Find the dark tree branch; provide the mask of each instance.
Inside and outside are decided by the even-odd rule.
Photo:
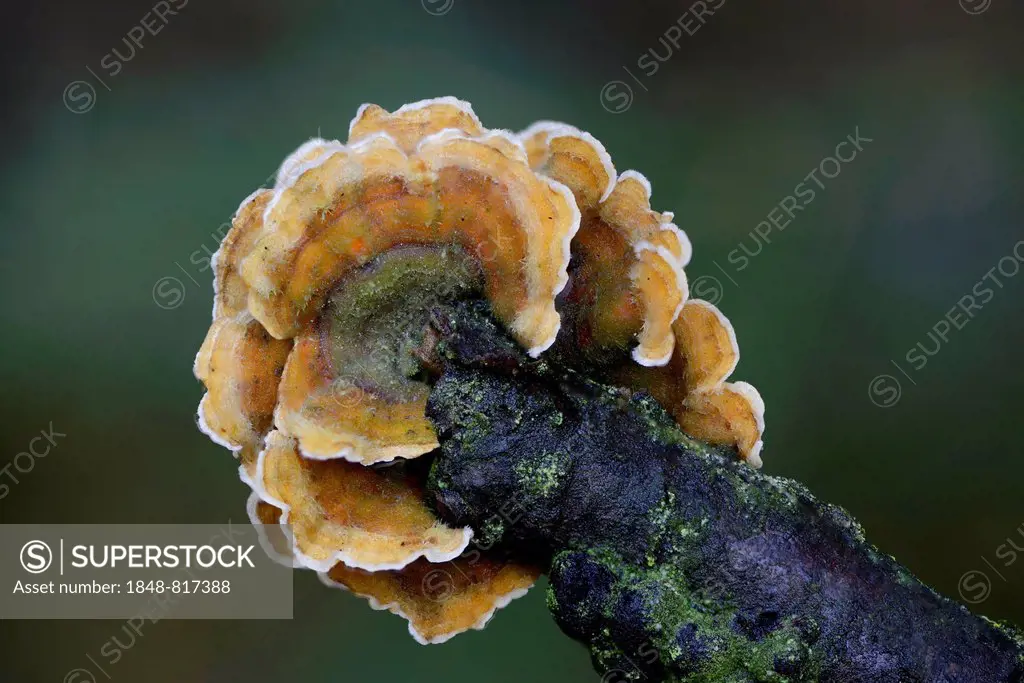
[[[550,569],[549,605],[562,631],[589,646],[595,666],[608,680],[752,682],[787,681],[918,683],[1007,683],[1024,681],[1024,641],[1016,630],[987,621],[933,591],[865,540],[860,526],[841,508],[818,501],[799,483],[761,474],[738,462],[734,454],[689,439],[651,398],[604,386],[549,362],[527,359],[477,304],[464,304],[435,313],[428,355],[438,376],[427,409],[443,444],[431,472],[429,489],[440,514],[452,524],[466,524]],[[497,524],[493,512],[515,499],[523,515],[513,524]]]

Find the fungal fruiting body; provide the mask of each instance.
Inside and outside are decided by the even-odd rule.
[[[733,447],[748,464],[759,467],[764,403],[750,384],[726,382],[740,356],[731,324],[713,304],[689,299],[684,268],[691,256],[690,242],[668,214],[650,209],[651,185],[636,171],[617,173],[605,148],[594,137],[565,124],[540,121],[519,134],[484,128],[468,103],[448,97],[408,104],[390,113],[375,105],[363,105],[350,125],[348,141],[310,139],[282,163],[273,188],[259,190],[243,201],[214,260],[214,321],[195,360],[195,373],[208,390],[199,406],[198,425],[210,438],[237,454],[241,479],[253,490],[248,509],[254,524],[287,525],[286,546],[268,544],[268,551],[283,562],[319,572],[325,584],[344,588],[408,619],[411,633],[421,642],[440,642],[463,630],[482,627],[496,610],[527,591],[541,569],[513,562],[473,538],[472,529],[447,527],[424,502],[422,486],[439,438],[425,412],[431,385],[422,361],[430,314],[439,304],[462,300],[486,300],[490,313],[533,359],[549,352],[622,387],[651,393],[693,438]]]

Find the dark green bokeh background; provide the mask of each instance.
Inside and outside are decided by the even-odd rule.
[[[212,290],[203,250],[215,250],[217,229],[293,148],[310,136],[343,137],[358,105],[369,100],[387,107],[448,93],[471,101],[487,126],[518,129],[539,118],[565,119],[603,140],[620,170],[638,168],[653,181],[655,208],[672,211],[696,247],[688,277],[715,276],[744,351],[737,376],[758,386],[767,404],[765,471],[801,479],[822,497],[850,508],[877,544],[942,592],[955,596],[964,573],[980,569],[991,579],[990,595],[973,609],[1024,623],[1024,559],[1008,565],[995,552],[1011,536],[1024,548],[1021,459],[1024,404],[1024,273],[1007,279],[989,303],[918,372],[903,357],[918,341],[934,348],[927,332],[1024,237],[1024,12],[1011,0],[992,0],[988,10],[971,16],[954,0],[853,3],[791,2],[783,9],[729,0],[649,78],[637,63],[684,12],[689,2],[490,2],[458,0],[440,17],[416,0],[324,3],[192,0],[102,88],[86,67],[104,76],[100,62],[153,5],[139,2],[18,7],[5,21],[0,304],[2,308],[2,468],[47,424],[68,435],[0,500],[2,522],[243,522],[246,491],[227,452],[207,440],[193,425],[201,388],[191,375],[191,362],[209,324]],[[431,648],[415,645],[398,617],[371,611],[362,600],[324,588],[310,572],[297,574],[295,619],[290,622],[163,622],[151,626],[108,672],[114,681],[594,681],[585,652],[560,634],[545,611],[542,587],[502,611],[488,628]],[[118,622],[4,622],[0,626],[0,681],[58,681],[121,630]],[[739,273],[727,259],[768,212],[856,127],[874,141]],[[96,87],[95,107],[81,115],[64,108],[61,93],[75,79]],[[869,401],[868,383],[882,373],[902,381],[900,401],[885,409]],[[628,110],[614,115],[602,107],[601,88],[614,79],[630,84],[635,96]],[[170,311],[156,305],[153,286],[164,277],[179,278],[185,299]],[[700,294],[708,297],[716,282],[705,277]],[[891,364],[893,358],[911,375],[914,385]]]

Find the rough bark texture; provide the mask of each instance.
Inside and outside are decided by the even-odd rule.
[[[742,682],[787,681],[918,683],[1004,683],[1024,681],[1024,641],[1014,629],[989,622],[934,592],[865,540],[860,526],[841,508],[818,501],[799,483],[761,474],[738,462],[734,453],[689,439],[650,397],[604,386],[546,361],[531,361],[492,323],[482,305],[466,304],[435,313],[429,348],[423,351],[437,377],[427,410],[443,446],[431,470],[429,490],[439,512],[449,523],[472,525],[478,533],[550,568],[548,603],[561,629],[590,648],[594,664],[605,680]],[[512,500],[520,512],[513,524],[494,513]]]

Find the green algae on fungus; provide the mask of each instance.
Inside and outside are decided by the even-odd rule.
[[[370,386],[399,400],[409,400],[427,395],[429,387],[417,378],[422,372],[421,363],[413,353],[421,346],[431,311],[437,304],[480,295],[484,280],[479,266],[456,244],[439,247],[401,247],[385,252],[338,284],[330,296],[323,317],[325,334],[334,367],[344,369],[346,381],[361,386]]]

